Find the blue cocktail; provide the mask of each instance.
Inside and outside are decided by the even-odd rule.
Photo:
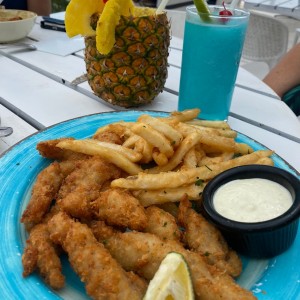
[[[183,51],[178,110],[180,110],[197,107],[201,109],[200,117],[204,119],[215,120],[226,120],[228,116],[234,87],[244,42],[249,17],[249,13],[241,10],[235,10],[233,16],[220,17],[219,12],[223,7],[210,7],[212,12],[208,20],[207,17],[200,18],[195,6],[189,6],[187,12],[185,26]]]

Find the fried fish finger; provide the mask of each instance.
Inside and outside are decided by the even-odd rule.
[[[54,289],[59,289],[63,287],[65,283],[65,279],[62,273],[62,269],[60,260],[55,246],[50,239],[48,230],[46,224],[42,223],[34,226],[31,231],[28,239],[26,245],[24,252],[22,256],[23,272],[23,276],[26,277],[37,269],[46,283],[50,285]]]
[[[141,299],[145,291],[141,292],[141,286],[139,282],[138,286],[132,283],[132,277],[128,277],[126,272],[122,268],[112,257],[102,244],[97,241],[92,232],[87,225],[72,220],[66,213],[60,212],[51,218],[48,224],[51,239],[62,246],[67,253],[72,267],[85,284],[88,295],[95,299],[103,300],[118,299]]]
[[[177,242],[173,241],[164,241],[154,234],[137,232],[120,232],[110,227],[99,221],[95,222],[91,225],[92,230],[96,238],[100,241],[102,241],[111,254],[121,265],[126,271],[133,271],[147,279],[151,280],[158,269],[162,261],[167,254],[171,252],[177,252],[183,255],[189,265],[196,299],[207,300],[249,300],[256,299],[251,292],[246,290],[241,287],[227,274],[207,264],[200,254],[187,250]]]
[[[89,206],[90,202],[96,199],[100,194],[102,186],[104,185],[106,181],[120,177],[121,172],[118,168],[111,164],[106,162],[98,157],[92,157],[85,160],[72,172],[66,177],[58,193],[57,202],[61,209],[65,211],[74,217],[89,219],[93,216],[92,212]]]
[[[172,240],[180,242],[181,234],[181,232],[177,224],[175,217],[173,216],[169,213],[162,209],[155,206],[149,206],[146,210],[146,214],[148,218],[148,222],[146,227],[144,231],[150,233],[156,234],[158,236],[163,240]]]
[[[101,193],[99,197],[90,203],[90,207],[94,214],[96,218],[107,222],[108,224],[123,227],[127,227],[133,230],[142,230],[146,228],[147,224],[147,218],[146,213],[144,208],[135,197],[133,197],[131,193],[126,190],[120,189],[115,189],[111,188]]]
[[[242,264],[237,254],[229,248],[226,241],[219,230],[205,219],[202,215],[197,213],[194,209],[191,208],[191,203],[186,199],[182,199],[179,206],[178,220],[180,225],[183,226],[185,230],[184,234],[185,240],[190,249],[199,253],[204,257],[207,263],[216,266],[230,275],[236,277],[242,272]]]
[[[35,183],[33,187],[31,198],[26,208],[21,217],[21,222],[25,224],[25,226],[29,226],[40,223],[45,214],[49,211],[52,201],[56,196],[62,183],[64,176],[61,171],[60,166],[58,162],[54,162],[46,168],[40,172]]]
[[[70,150],[62,149],[56,146],[59,142],[67,140],[74,140],[74,138],[59,138],[61,139],[50,140],[39,142],[37,145],[37,150],[39,151],[40,155],[46,158],[58,160],[65,160],[84,159],[89,157],[90,156],[84,154],[75,152]]]

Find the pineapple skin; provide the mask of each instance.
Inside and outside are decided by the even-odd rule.
[[[120,22],[116,28],[115,33],[116,42],[112,50],[106,55],[100,54],[96,48],[96,40],[95,36],[85,37],[85,60],[88,80],[89,84],[96,95],[111,104],[127,108],[140,106],[151,102],[162,91],[166,81],[168,72],[167,72],[170,38],[170,26],[166,13],[161,14],[137,17],[130,16],[128,17],[121,16]],[[97,17],[93,16],[91,19],[91,26],[96,28]]]

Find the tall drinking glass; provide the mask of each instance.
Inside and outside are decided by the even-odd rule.
[[[198,14],[197,10],[195,6],[189,6],[186,10],[186,16],[184,36],[183,50],[178,109],[182,110],[196,107],[201,109],[200,117],[204,119],[213,120],[227,120],[231,103],[234,87],[243,47],[249,18],[249,13],[239,9],[235,9],[232,16],[220,16],[219,12],[225,8],[214,6],[209,7],[211,14]]]

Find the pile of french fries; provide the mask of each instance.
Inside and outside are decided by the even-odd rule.
[[[220,173],[226,170],[237,166],[253,164],[273,165],[272,150],[264,150],[254,151],[249,145],[235,142],[236,132],[232,130],[226,122],[218,121],[207,121],[196,119],[200,112],[197,108],[180,112],[173,112],[167,117],[156,118],[146,114],[140,116],[136,122],[126,122],[122,121],[107,125],[98,129],[92,139],[76,140],[64,140],[58,143],[58,147],[90,155],[97,155],[114,164],[126,172],[129,176],[112,181],[111,186],[131,190],[132,194],[145,206],[179,201],[184,194],[191,200],[197,200],[201,198],[201,194],[207,182]],[[103,135],[109,136],[114,133],[122,138],[122,144],[102,140]]]

